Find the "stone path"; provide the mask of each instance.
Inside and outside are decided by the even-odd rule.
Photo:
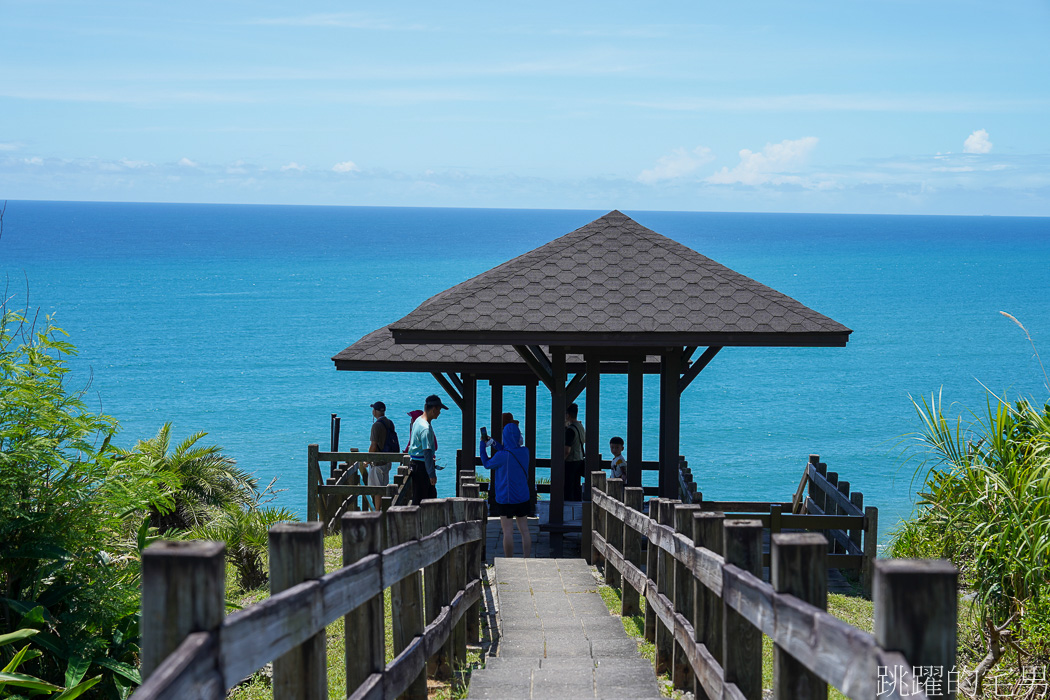
[[[625,633],[620,618],[611,615],[596,590],[598,586],[586,562],[581,559],[497,559],[492,580],[499,619],[499,636],[495,657],[490,656],[484,669],[473,671],[467,698],[481,700],[524,700],[591,698],[644,700],[661,698],[651,664],[639,655],[636,642]]]

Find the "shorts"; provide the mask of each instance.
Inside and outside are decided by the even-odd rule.
[[[531,511],[531,504],[528,500],[524,502],[515,504],[501,504],[493,502],[491,509],[490,516],[508,517],[513,518],[529,516]]]

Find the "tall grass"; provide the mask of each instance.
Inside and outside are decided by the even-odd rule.
[[[915,475],[923,480],[916,517],[902,524],[895,534],[891,547],[893,557],[946,557],[960,568],[963,583],[975,591],[975,609],[982,619],[1001,625],[1014,618],[1014,637],[1029,653],[1044,659],[1050,656],[1050,556],[1050,403],[1039,407],[1024,399],[1012,402],[988,392],[987,411],[970,422],[946,417],[940,395],[913,401],[922,427],[907,449],[922,461]]]

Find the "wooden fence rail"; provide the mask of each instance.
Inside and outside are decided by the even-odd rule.
[[[225,545],[215,541],[156,542],[142,553],[142,684],[133,696],[133,700],[218,699],[248,676],[273,660],[274,697],[308,700],[328,699],[325,641],[326,626],[345,617],[347,698],[381,700],[399,697],[425,700],[428,664],[433,674],[449,677],[454,666],[465,664],[469,628],[477,629],[476,610],[481,594],[481,553],[485,532],[485,502],[477,498],[426,500],[419,506],[393,506],[382,512],[348,512],[341,517],[343,568],[324,575],[324,530],[322,522],[279,524],[269,532],[271,597],[249,607],[225,616]],[[394,659],[386,664],[383,595],[388,588],[393,611]]]
[[[816,454],[810,455],[797,490],[792,500],[783,502],[719,501],[705,500],[702,492],[698,491],[687,462],[680,463],[679,486],[681,502],[698,505],[702,511],[724,513],[727,519],[757,519],[771,535],[787,530],[821,532],[828,541],[828,555],[824,560],[828,568],[859,570],[862,592],[871,597],[878,538],[878,508],[865,506],[862,492],[851,492],[849,481],[840,480],[837,473],[827,471],[827,467]],[[763,566],[771,566],[771,554],[764,554]]]
[[[348,451],[321,452],[318,445],[312,443],[308,447],[307,482],[307,523],[319,520],[324,523],[328,532],[336,532],[340,518],[344,513],[360,510],[375,510],[383,498],[391,498],[392,505],[407,505],[412,495],[408,477],[409,458],[404,453],[381,453],[361,452],[353,447]],[[389,486],[369,486],[361,483],[365,465],[374,462],[389,462],[394,470]],[[332,463],[329,477],[323,477],[320,466],[325,461]],[[372,507],[368,502],[368,498],[372,499]]]
[[[638,597],[646,599],[646,636],[656,644],[656,672],[671,672],[675,687],[693,691],[697,698],[759,700],[762,696],[762,635],[774,642],[774,697],[780,700],[825,699],[829,683],[854,700],[939,697],[954,698],[957,570],[945,561],[887,560],[875,562],[875,635],[864,632],[826,613],[827,540],[817,532],[772,534],[771,583],[762,580],[762,523],[756,519],[727,519],[725,515],[667,499],[650,499],[648,515],[640,510],[641,489],[624,487],[601,472],[591,473],[593,561],[604,562],[605,581],[622,585],[623,615],[637,614]],[[649,541],[648,562],[643,569],[637,547],[643,538]]]

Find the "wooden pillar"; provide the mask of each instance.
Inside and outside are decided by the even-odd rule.
[[[659,674],[665,672],[673,675],[674,629],[666,625],[657,616],[655,633],[656,657],[655,671]],[[675,561],[671,555],[661,548],[657,548],[657,568],[656,573],[657,591],[668,599],[673,604],[675,598],[674,581]],[[660,499],[657,514],[659,524],[674,529],[674,510],[676,502],[670,499]]]
[[[933,668],[935,676],[926,679],[928,696],[956,698],[955,686],[948,686],[949,671],[956,663],[957,605],[957,569],[949,562],[942,560],[887,559],[875,561],[874,602],[874,634],[876,643],[885,650],[901,652],[910,668]],[[921,674],[914,679],[921,689],[924,680]],[[914,690],[909,687],[906,692],[914,694]]]
[[[610,513],[605,512],[604,535],[610,546],[622,555],[624,550],[623,543],[623,522]],[[606,492],[610,498],[621,503],[624,503],[624,483],[622,479],[607,479],[606,484]],[[605,570],[605,579],[610,587],[621,589],[621,599],[623,595],[623,584],[620,572],[606,561]]]
[[[823,535],[815,533],[771,534],[771,576],[775,592],[788,594],[821,610],[827,610],[827,545]],[[827,684],[805,666],[778,645],[774,645],[773,672],[773,687],[775,700],[826,700],[828,696]]]
[[[318,506],[318,487],[322,479],[320,471],[318,458],[319,452],[319,445],[311,443],[308,447],[308,473],[307,496],[307,521],[311,522],[319,519]]]
[[[385,667],[385,627],[383,594],[379,593],[344,617],[344,653],[346,668],[346,696],[350,697],[371,675],[382,673]],[[357,512],[344,514],[341,521],[342,529],[342,561],[344,568],[371,554],[380,554],[383,548],[383,515],[378,510],[374,512]]]
[[[646,563],[647,589],[641,593],[647,596],[649,592],[649,582],[655,583],[657,579],[658,559],[659,548],[650,540],[646,547]],[[657,620],[655,612],[652,606],[647,604],[645,609],[644,630],[644,638],[651,643],[655,643]],[[653,498],[648,501],[648,515],[650,520],[658,521],[659,503],[661,499]]]
[[[533,505],[537,499],[536,482],[536,437],[538,424],[537,419],[537,383],[533,382],[526,385],[525,392],[525,445],[530,454],[529,475],[531,498]]]
[[[270,593],[274,595],[305,581],[320,579],[324,574],[324,523],[278,523],[268,531]],[[274,696],[294,700],[327,700],[328,694],[326,659],[326,632],[322,629],[302,644],[274,660],[272,684]]]
[[[678,389],[682,348],[669,348],[662,357],[661,364],[660,426],[661,430],[660,442],[661,446],[660,456],[659,487],[661,497],[674,498],[678,492],[679,441],[680,423],[680,393]]]
[[[422,578],[422,573],[418,571],[391,585],[391,597],[393,644],[395,656],[404,651],[416,636],[421,635],[425,629]],[[419,506],[392,506],[385,515],[388,535],[388,547],[420,539],[421,526]],[[401,698],[409,700],[427,700],[426,668],[425,663]]]
[[[642,477],[641,464],[642,460],[643,410],[643,366],[644,356],[628,361],[628,399],[627,422],[627,443],[626,447],[628,464],[627,485],[631,487],[642,487]]]
[[[495,380],[490,380],[490,413],[491,417],[488,433],[497,441],[502,442],[503,387],[503,383]]]
[[[454,626],[451,633],[451,652],[453,670],[465,669],[467,661],[467,616],[463,614]],[[450,589],[453,596],[465,588],[468,582],[467,569],[467,545],[461,545],[453,550],[451,554],[450,575]],[[452,508],[451,517],[451,523],[465,522],[467,518],[467,498],[455,498],[450,500]]]
[[[561,524],[563,520],[565,477],[564,440],[565,432],[564,422],[567,403],[566,384],[566,369],[565,352],[563,347],[551,346],[553,382],[551,418],[551,479],[550,524]],[[552,547],[559,555],[562,538],[560,533],[554,532],[551,536]]]
[[[725,682],[735,683],[746,700],[762,700],[762,633],[737,612],[726,604],[723,598],[723,665]],[[725,522],[723,543],[725,562],[752,574],[761,580],[763,567],[762,536],[763,527],[760,520],[731,520]]]
[[[482,537],[481,541],[471,543],[466,546],[467,554],[466,562],[467,574],[467,582],[478,580],[480,585],[481,576],[485,561],[484,543],[486,538]],[[467,642],[476,645],[481,643],[480,623],[481,605],[480,600],[469,607],[466,614],[467,620]],[[466,505],[466,516],[468,520],[480,521],[484,532],[486,512],[486,502],[479,498],[475,497],[467,500]]]
[[[585,429],[586,435],[584,476],[588,477],[594,471],[601,470],[600,417],[600,364],[597,358],[587,354],[586,359],[586,420]],[[589,491],[590,478],[584,478],[585,489]],[[588,501],[589,497],[585,492],[584,499]]]
[[[191,541],[157,541],[142,552],[141,675],[145,681],[169,654],[175,651],[189,634],[214,630],[220,627],[225,615],[225,543],[195,540]],[[217,697],[223,697],[225,688],[219,687]]]
[[[462,377],[463,395],[461,442],[460,462],[457,466],[456,491],[457,496],[461,495],[458,490],[460,481],[459,476],[466,474],[475,475],[474,457],[477,453],[477,439],[476,410],[477,382],[476,375],[464,373]]]

